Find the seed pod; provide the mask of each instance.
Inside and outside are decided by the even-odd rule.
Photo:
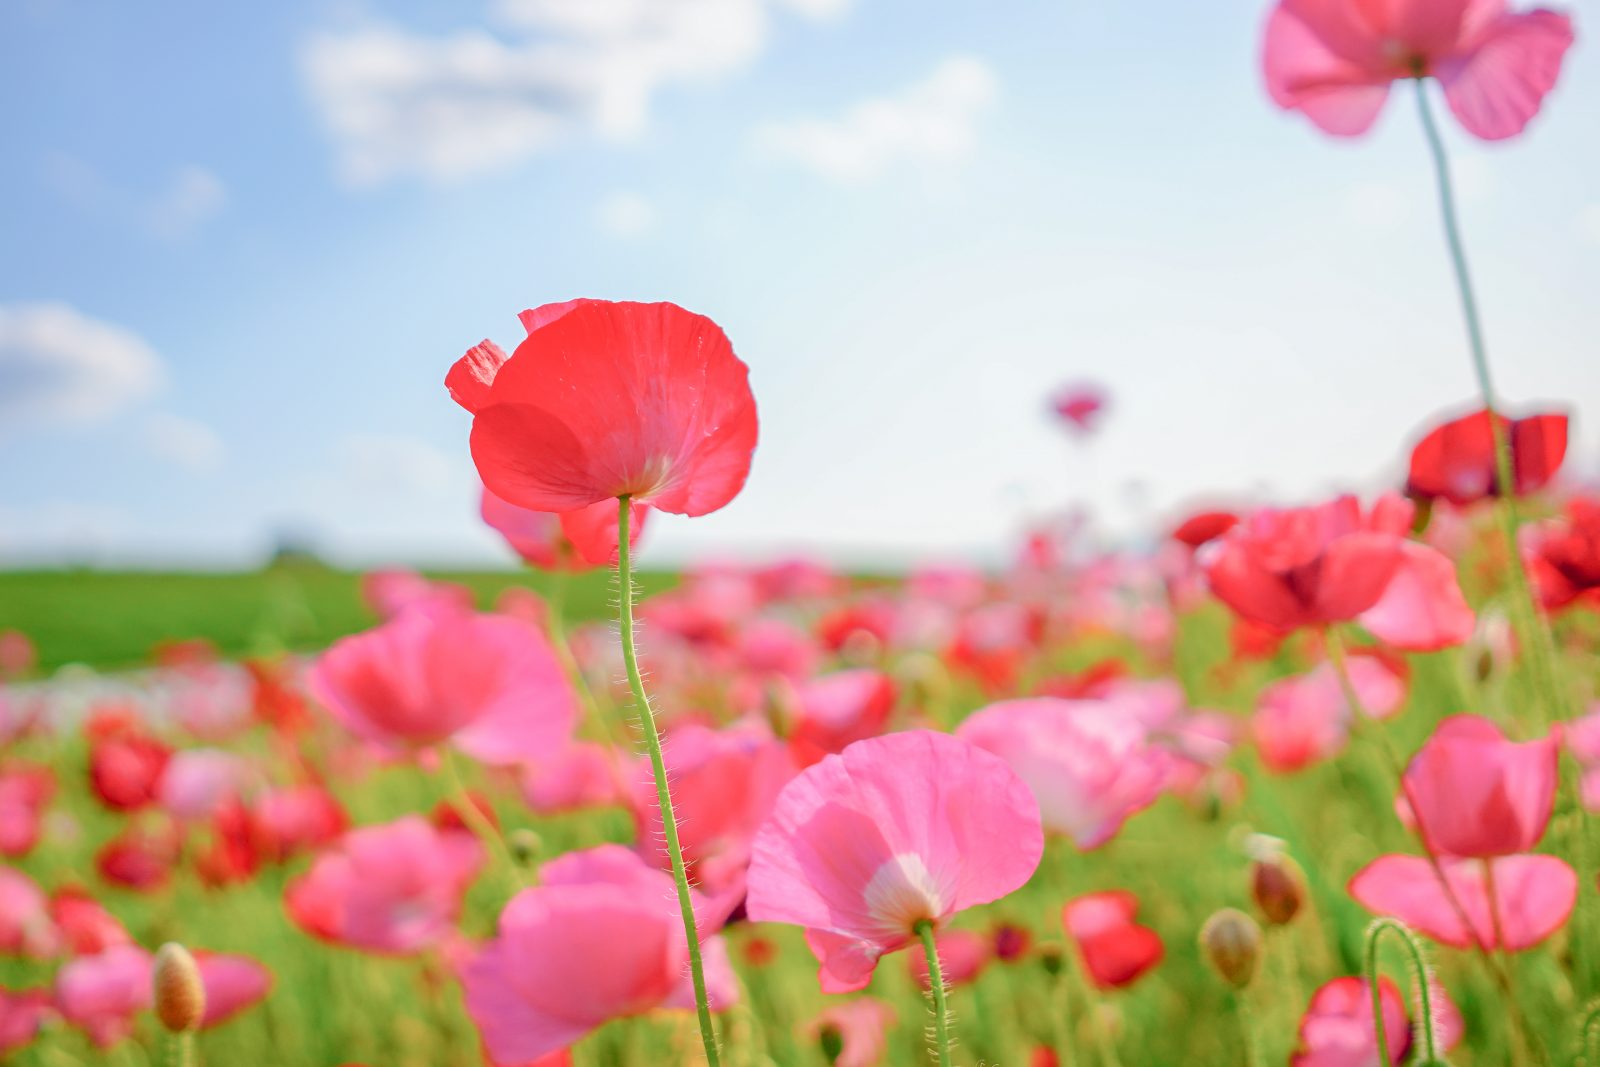
[[[180,944],[169,942],[160,947],[156,955],[153,970],[153,996],[155,1011],[162,1025],[173,1034],[196,1030],[203,1019],[205,1008],[205,990],[199,969],[192,955]]]
[[[543,851],[543,843],[541,838],[535,831],[525,828],[518,828],[507,835],[507,845],[514,861],[521,867],[531,867],[537,864]]]
[[[1252,897],[1269,924],[1276,926],[1286,925],[1294,919],[1304,902],[1305,891],[1299,879],[1285,859],[1260,859],[1252,864],[1251,881]]]
[[[1227,908],[1214,913],[1203,926],[1200,936],[1200,945],[1207,960],[1223,979],[1236,988],[1241,989],[1248,985],[1256,972],[1261,953],[1261,930],[1255,920],[1237,909]]]

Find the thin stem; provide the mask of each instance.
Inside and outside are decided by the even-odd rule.
[[[618,557],[620,633],[624,661],[632,694],[639,713],[653,772],[658,804],[684,927],[700,1032],[707,1061],[711,1067],[719,1067],[720,1061],[709,1005],[700,948],[700,942],[658,728],[638,666],[633,611],[634,590],[630,562],[630,497],[623,495],[618,498]]]
[[[1436,1045],[1436,1024],[1432,1003],[1432,994],[1429,973],[1420,945],[1407,926],[1392,918],[1379,918],[1369,926],[1366,938],[1364,971],[1371,996],[1380,1067],[1393,1067],[1389,1052],[1379,979],[1377,955],[1378,947],[1384,933],[1391,932],[1397,935],[1405,946],[1413,966],[1413,978],[1420,1009],[1417,1026],[1421,1031],[1425,1062],[1431,1063],[1439,1060]]]
[[[1581,1037],[1583,1048],[1583,1067],[1600,1067],[1600,1003],[1590,1004],[1582,1023]]]
[[[194,1035],[192,1031],[184,1031],[167,1035],[164,1060],[166,1067],[195,1067],[197,1061],[194,1052]]]
[[[1462,239],[1448,157],[1428,100],[1426,80],[1417,78],[1416,90],[1419,112],[1433,164],[1444,231],[1463,310],[1470,351],[1482,399],[1488,413],[1494,451],[1498,498],[1496,510],[1509,556],[1509,569],[1513,586],[1513,620],[1523,647],[1532,661],[1535,684],[1539,691],[1541,724],[1566,719],[1565,701],[1556,680],[1551,637],[1533,597],[1532,587],[1518,547],[1519,514],[1517,509],[1514,461],[1505,427],[1501,422],[1487,357],[1479,312]]]
[[[951,1067],[949,1024],[945,985],[940,962],[938,958],[932,923],[926,920],[919,920],[914,928],[921,941],[926,958],[929,976],[930,992],[933,1007],[936,1048],[939,1067]]]
[[[495,851],[515,892],[525,887],[522,871],[501,832],[482,812],[472,798],[466,787],[453,751],[447,746],[442,749],[441,763],[451,791],[451,805],[477,838],[487,847]]]

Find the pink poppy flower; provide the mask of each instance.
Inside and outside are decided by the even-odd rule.
[[[912,731],[861,741],[805,770],[785,788],[754,846],[746,911],[752,920],[790,923],[806,927],[808,943],[821,962],[820,979],[824,992],[854,992],[867,984],[880,956],[910,946],[922,922],[941,925],[959,911],[1003,897],[1029,880],[1044,847],[1037,802],[1024,782],[999,758],[958,738],[927,731]]]
[[[1293,509],[1263,509],[1251,515],[1210,546],[1211,555],[1204,568],[1214,594],[1243,618],[1283,632],[1353,619],[1377,604],[1403,561],[1403,535],[1410,523],[1411,506],[1397,496],[1382,497],[1365,515],[1355,497],[1344,496],[1322,506]]]
[[[37,651],[33,642],[25,633],[14,629],[0,630],[0,679],[16,679],[24,676],[33,670],[37,662]]]
[[[448,742],[486,763],[509,764],[540,756],[566,743],[579,713],[570,685],[545,637],[534,626],[509,616],[473,613],[432,605],[407,611],[372,630],[339,640],[317,660],[310,677],[311,692],[352,732],[377,744],[397,748],[421,748]]]
[[[1327,662],[1306,674],[1276,681],[1263,691],[1251,726],[1262,762],[1275,773],[1289,773],[1336,755],[1344,748],[1354,712],[1347,701],[1342,684],[1333,666]],[[1406,699],[1406,681],[1385,661],[1377,656],[1350,655],[1346,667],[1362,711],[1374,718],[1385,719],[1399,712]]]
[[[50,994],[44,990],[12,990],[0,986],[0,1056],[26,1047],[37,1037],[53,1012]]]
[[[946,929],[935,936],[935,948],[940,964],[942,978],[948,987],[960,986],[976,980],[994,956],[990,938],[974,931],[958,929]],[[913,980],[925,991],[931,989],[930,972],[925,954],[912,953],[906,957],[909,972]]]
[[[1068,902],[1063,911],[1063,925],[1076,944],[1090,979],[1100,989],[1120,988],[1131,984],[1158,964],[1164,956],[1164,947],[1158,933],[1135,922],[1139,905],[1134,893],[1123,890],[1090,893]]]
[[[1052,410],[1068,427],[1078,434],[1091,433],[1105,409],[1107,401],[1103,388],[1091,383],[1076,383],[1062,388],[1051,401]]]
[[[886,729],[898,695],[894,681],[883,672],[865,668],[835,672],[818,677],[799,685],[797,696],[798,712],[789,734],[789,743],[801,767],[810,766],[828,754],[839,752],[854,742],[878,735]]]
[[[198,822],[210,820],[227,800],[237,797],[249,777],[249,766],[243,758],[232,753],[216,749],[188,749],[176,753],[168,763],[158,787],[158,800],[167,812],[181,821]]]
[[[684,858],[692,881],[720,899],[726,897],[729,910],[742,899],[752,842],[771,812],[777,796],[797,770],[786,748],[759,722],[718,730],[687,723],[672,728],[664,740],[665,757]],[[647,760],[639,760],[635,774],[632,801],[639,852],[646,860],[666,872],[671,870],[654,783]]]
[[[1371,127],[1396,80],[1437,77],[1451,110],[1470,133],[1487,140],[1505,139],[1521,132],[1538,111],[1544,97],[1555,85],[1564,55],[1573,38],[1569,17],[1546,9],[1514,14],[1507,11],[1505,0],[1404,0],[1378,5],[1358,0],[1280,0],[1266,26],[1264,66],[1268,92],[1279,107],[1300,111],[1325,132],[1341,136],[1359,135]]]
[[[279,863],[301,852],[320,848],[338,839],[348,827],[348,816],[335,798],[323,787],[316,785],[300,785],[267,790],[256,798],[251,814],[251,827],[255,841],[265,857]]]
[[[98,954],[79,957],[65,964],[55,976],[55,1004],[63,1019],[85,1032],[98,1047],[107,1048],[132,1035],[137,1015],[151,1006],[153,958],[147,951],[135,945],[113,946]]]
[[[485,487],[482,494],[480,513],[484,522],[500,534],[525,563],[546,571],[578,571],[614,562],[617,554],[618,509],[614,501],[605,500],[576,511],[559,514],[522,508],[502,500]],[[636,546],[651,510],[647,504],[632,504],[630,519],[630,547]]]
[[[1353,898],[1374,913],[1395,917],[1427,936],[1454,948],[1470,948],[1474,942],[1488,950],[1522,951],[1546,939],[1565,923],[1577,899],[1577,876],[1568,864],[1556,857],[1540,855],[1497,856],[1491,859],[1441,858],[1440,865],[1449,886],[1449,893],[1427,858],[1405,855],[1384,855],[1370,863],[1353,877],[1348,888]],[[1495,908],[1490,908],[1489,871],[1493,872]]]
[[[1474,634],[1477,618],[1463,596],[1453,561],[1437,549],[1411,541],[1403,541],[1400,563],[1378,601],[1358,617],[1362,625],[1387,645],[1403,651],[1434,651],[1463,644]]]
[[[173,751],[167,745],[144,733],[140,726],[118,722],[94,737],[91,743],[89,774],[92,788],[102,803],[113,810],[124,812],[137,811],[156,803],[161,779]]]
[[[272,974],[265,966],[246,956],[197,951],[193,954],[205,991],[205,1009],[200,1025],[203,1030],[223,1024],[264,1000],[272,987]]]
[[[1444,499],[1460,507],[1499,495],[1496,462],[1489,412],[1482,410],[1434,427],[1416,446],[1411,455],[1406,494],[1418,500]],[[1548,413],[1512,420],[1496,415],[1512,452],[1515,492],[1521,496],[1543,487],[1555,476],[1564,459],[1568,442],[1568,416],[1563,413]]]
[[[71,955],[93,955],[113,946],[131,944],[132,939],[120,922],[85,890],[73,887],[63,887],[55,891],[50,902],[50,915],[60,935],[66,952]]]
[[[1526,543],[1521,547],[1542,606],[1551,611],[1568,607],[1582,598],[1592,602],[1600,590],[1600,501],[1575,497],[1568,502],[1566,515],[1559,519],[1526,528]]]
[[[716,511],[736,496],[746,480],[757,437],[757,416],[746,367],[734,354],[726,336],[712,321],[669,303],[648,304],[579,300],[522,313],[528,335],[510,357],[486,340],[453,365],[445,383],[454,399],[474,415],[470,449],[484,484],[503,500],[536,511],[571,512],[624,494],[665,511],[694,516]]]
[[[498,935],[463,969],[466,1005],[495,1062],[523,1064],[567,1046],[607,1021],[663,1008],[692,1010],[696,1002],[687,970],[687,946],[670,876],[645,864],[637,855],[618,845],[605,845],[561,857],[542,868],[540,885],[517,894],[501,913]],[[701,933],[709,1000],[714,1010],[721,1010],[737,1000],[737,986],[722,939]],[[697,914],[704,914],[704,901],[695,893]]]
[[[1000,757],[1030,788],[1037,799],[1045,830],[1066,835],[1082,850],[1097,848],[1115,836],[1127,818],[1153,803],[1163,790],[1172,767],[1168,753],[1150,744],[1146,727],[1123,705],[1043,697],[999,702],[977,712],[960,724],[955,735]]]
[[[37,843],[41,834],[43,813],[55,791],[55,778],[49,767],[14,765],[0,770],[0,856],[16,858],[26,855]]]
[[[618,763],[631,757],[619,757],[603,746],[586,742],[575,742],[555,753],[525,765],[521,780],[523,797],[532,810],[541,814],[554,814],[627,803],[627,791]]]
[[[1299,1025],[1299,1045],[1291,1060],[1291,1067],[1386,1067],[1379,1057],[1370,986],[1363,978],[1341,977],[1324,984],[1315,992]],[[1402,995],[1393,981],[1383,976],[1378,984],[1391,1063],[1402,1060],[1411,1047],[1411,1029]]]
[[[460,585],[432,580],[408,570],[390,569],[368,572],[361,577],[361,591],[363,599],[380,619],[392,619],[408,608],[426,604],[437,604],[471,610],[475,603],[470,590]]]
[[[284,896],[289,915],[302,929],[323,940],[374,953],[401,955],[428,949],[453,930],[466,891],[484,864],[483,848],[470,834],[437,829],[419,816],[407,816],[391,823],[361,828],[347,833],[337,848],[320,856],[309,871],[290,882]]]
[[[142,892],[154,892],[166,886],[181,857],[181,839],[176,827],[168,823],[160,825],[130,825],[108,842],[95,855],[95,866],[102,879],[115,885]]]
[[[831,1054],[834,1067],[876,1067],[887,1055],[887,1031],[895,1024],[896,1014],[893,1008],[878,999],[866,996],[831,1005],[815,1017],[805,1028],[805,1032],[812,1040],[822,1044],[826,1054]]]
[[[1541,838],[1552,813],[1559,757],[1556,735],[1521,744],[1509,742],[1495,724],[1481,716],[1457,715],[1443,721],[1409,764],[1403,778],[1404,793],[1422,834],[1436,852],[1465,857],[1502,856],[1531,850]]]
[[[48,909],[48,900],[32,879],[22,872],[0,865],[0,956],[19,956],[35,959],[44,959],[54,955],[59,946],[59,938]]]

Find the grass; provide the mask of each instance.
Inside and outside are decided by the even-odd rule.
[[[102,669],[128,668],[147,662],[157,643],[205,637],[228,657],[280,651],[311,651],[377,622],[360,595],[360,574],[308,564],[287,564],[249,572],[191,572],[52,570],[0,572],[0,630],[19,628],[35,642],[43,672],[74,662]],[[576,621],[610,617],[614,598],[609,572],[602,570],[560,579],[530,571],[429,571],[428,576],[468,586],[481,607],[488,608],[506,587],[523,586],[548,595],[554,581],[565,581],[566,616]],[[645,572],[636,577],[646,595],[668,587],[676,580],[672,574]]]

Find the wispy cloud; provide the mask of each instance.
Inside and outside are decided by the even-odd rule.
[[[208,169],[192,164],[179,167],[157,190],[142,193],[118,184],[85,161],[64,153],[51,153],[44,161],[45,180],[58,194],[81,209],[102,215],[161,240],[176,241],[189,237],[222,212],[228,203],[227,189],[219,177]]]
[[[108,416],[151,394],[164,378],[163,363],[146,341],[125,328],[93,319],[62,303],[19,303],[0,306],[0,415],[10,420],[85,422]]]
[[[589,131],[624,140],[645,128],[654,96],[666,86],[716,82],[749,66],[767,46],[774,7],[786,6],[812,18],[837,14],[845,0],[500,0],[492,9],[496,25],[431,36],[381,22],[316,33],[304,42],[300,59],[306,85],[336,146],[342,176],[353,185],[370,185],[408,172],[444,182],[508,167],[576,133]]]
[[[948,163],[966,156],[976,147],[978,122],[992,106],[998,94],[998,81],[988,66],[976,58],[956,57],[945,60],[927,77],[895,93],[861,101],[835,118],[802,118],[769,122],[756,129],[755,142],[759,149],[775,157],[791,160],[830,180],[842,183],[870,182],[900,165]]]

